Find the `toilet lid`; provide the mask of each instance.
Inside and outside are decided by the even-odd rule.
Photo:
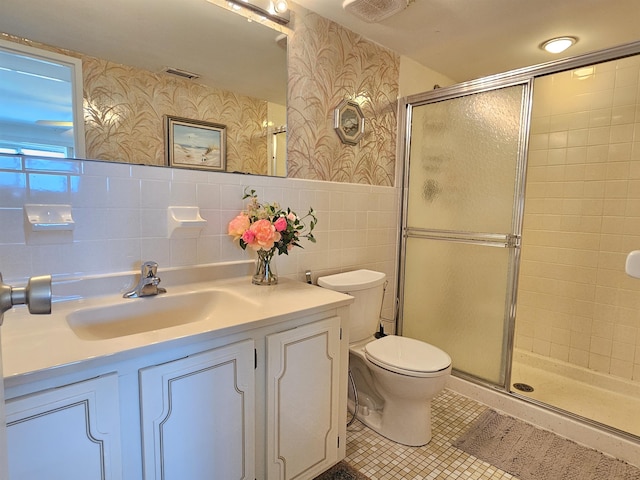
[[[436,347],[424,342],[406,337],[389,335],[368,343],[365,347],[365,354],[369,360],[384,368],[409,375],[414,374],[418,376],[422,373],[431,373],[446,370],[451,364],[451,359],[448,354]]]

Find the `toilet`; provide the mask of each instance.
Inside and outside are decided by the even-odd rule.
[[[411,446],[426,445],[431,439],[431,399],[443,389],[451,371],[451,359],[447,353],[425,342],[401,336],[389,335],[376,339],[374,335],[378,331],[386,277],[384,273],[367,270],[357,270],[318,278],[318,286],[348,294],[356,298],[351,306],[349,321],[349,368],[354,380],[358,401],[357,416],[360,421],[378,433],[398,443]],[[355,395],[350,391],[349,405],[351,409],[355,408]]]

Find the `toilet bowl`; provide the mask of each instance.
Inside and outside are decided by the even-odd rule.
[[[425,342],[405,337],[390,335],[377,339],[373,335],[378,330],[380,309],[383,297],[385,278],[383,273],[366,270],[358,270],[319,278],[317,285],[349,294],[355,298],[350,310],[349,323],[349,367],[354,380],[358,398],[357,418],[373,430],[398,443],[411,446],[421,446],[431,441],[431,399],[443,389],[451,371],[451,358],[445,352]],[[351,397],[349,403],[352,410],[355,402]]]

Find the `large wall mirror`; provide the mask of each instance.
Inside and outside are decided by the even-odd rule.
[[[224,125],[226,133],[226,171],[285,176],[286,136],[287,55],[287,29],[253,14],[243,16],[226,8],[226,2],[215,0],[182,0],[178,2],[158,2],[154,0],[117,0],[106,2],[31,0],[4,0],[0,22],[0,32],[5,40],[26,43],[78,57],[82,60],[86,158],[149,165],[166,165],[166,117],[171,116]],[[20,96],[29,94],[22,89]]]

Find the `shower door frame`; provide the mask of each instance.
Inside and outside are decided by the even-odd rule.
[[[607,425],[597,423],[553,406],[510,391],[511,371],[514,343],[516,304],[517,299],[520,246],[526,177],[526,164],[528,153],[528,142],[530,135],[531,112],[534,90],[534,80],[539,77],[625,57],[640,54],[640,40],[608,49],[510,71],[422,93],[400,98],[398,105],[398,156],[401,160],[402,170],[402,193],[400,239],[400,252],[398,260],[396,330],[402,335],[403,323],[402,318],[406,246],[406,221],[408,202],[408,184],[411,131],[411,115],[413,107],[522,84],[528,85],[522,116],[522,129],[520,133],[519,161],[517,169],[518,182],[514,194],[514,224],[518,227],[515,242],[513,265],[509,272],[511,281],[505,296],[509,300],[505,310],[508,314],[506,338],[504,380],[503,384],[495,384],[469,374],[455,370],[454,375],[477,384],[492,388],[507,394],[555,411],[560,411],[573,417],[610,429]]]
[[[505,295],[504,321],[503,350],[506,357],[513,351],[516,296],[519,265],[520,243],[524,205],[524,190],[532,95],[533,77],[513,79],[508,77],[493,79],[473,85],[463,84],[449,88],[438,89],[402,99],[401,127],[404,134],[401,147],[403,152],[403,191],[398,286],[398,311],[397,328],[401,335],[403,327],[404,285],[406,258],[406,246],[408,237],[417,237],[426,239],[464,243],[509,249],[507,291]],[[420,106],[517,86],[523,86],[522,100],[520,112],[520,126],[515,172],[515,181],[511,225],[511,231],[505,234],[438,230],[423,230],[413,234],[406,230],[416,231],[420,229],[407,229],[409,169],[409,162],[411,143],[412,109]],[[503,389],[508,387],[511,375],[511,359],[502,358],[501,373],[502,383],[494,383],[454,368],[453,372],[458,376],[484,385]]]

